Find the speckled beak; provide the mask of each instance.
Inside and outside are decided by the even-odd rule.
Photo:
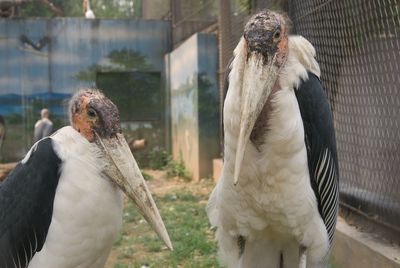
[[[234,184],[235,186],[238,182],[242,163],[244,158],[245,150],[249,141],[250,135],[257,119],[267,100],[270,95],[278,77],[279,69],[276,63],[276,57],[274,56],[266,58],[261,53],[249,51],[247,59],[244,64],[244,68],[241,91],[241,102],[240,129],[235,161],[234,174]]]
[[[163,221],[160,215],[156,205],[148,188],[141,172],[133,156],[125,139],[122,134],[116,134],[116,136],[109,138],[102,138],[95,132],[97,145],[101,148],[105,155],[109,159],[108,163],[111,163],[105,168],[104,172],[109,179],[116,183],[121,190],[132,200],[140,212],[146,220],[153,228],[160,238],[162,239],[169,249],[173,250],[173,247]]]

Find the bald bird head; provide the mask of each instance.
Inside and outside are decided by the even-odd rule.
[[[69,115],[71,126],[84,138],[98,147],[104,162],[107,163],[104,167],[103,174],[120,188],[134,203],[143,216],[169,248],[172,249],[172,244],[158,210],[150,192],[147,187],[142,174],[138,166],[122,133],[119,113],[116,105],[104,95],[101,91],[94,89],[79,90],[70,100],[69,111]]]

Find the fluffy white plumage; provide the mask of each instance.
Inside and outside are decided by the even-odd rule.
[[[114,240],[120,229],[122,222],[122,192],[107,178],[101,175],[101,169],[105,164],[100,157],[99,147],[89,142],[70,126],[58,130],[51,138],[54,143],[57,155],[63,160],[62,170],[54,201],[53,215],[46,240],[42,250],[34,256],[28,267],[33,268],[96,268],[103,267],[109,254]]]
[[[219,257],[227,267],[278,267],[280,261],[280,252],[284,251],[283,260],[285,267],[296,267],[299,263],[299,245],[307,246],[307,266],[313,267],[323,260],[329,248],[328,235],[323,221],[319,214],[315,194],[311,188],[307,160],[307,153],[305,145],[303,124],[293,87],[298,87],[302,80],[308,77],[307,70],[320,77],[320,69],[314,58],[315,51],[312,45],[301,36],[290,36],[287,62],[281,70],[279,77],[280,90],[275,93],[271,103],[272,109],[269,119],[269,130],[259,150],[251,143],[247,144],[239,178],[239,185],[234,186],[233,182],[235,158],[237,148],[240,118],[240,88],[244,78],[255,83],[260,80],[254,72],[248,72],[243,68],[246,57],[246,41],[242,38],[235,50],[229,78],[230,82],[224,108],[225,157],[221,177],[211,195],[207,209],[211,224],[217,227],[216,235],[219,245]],[[238,235],[246,236],[246,246],[239,260]]]
[[[92,10],[87,10],[85,13],[85,18],[90,19],[95,19],[95,16]]]
[[[91,9],[90,4],[90,0],[86,0],[86,7],[85,18],[90,19],[95,19],[95,15],[93,11]]]

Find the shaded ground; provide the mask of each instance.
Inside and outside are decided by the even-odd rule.
[[[213,186],[212,180],[203,180],[197,183],[187,182],[176,178],[167,180],[165,171],[145,171],[151,178],[147,181],[168,230],[175,250],[170,252],[136,210],[131,202],[125,201],[124,220],[123,229],[120,235],[116,240],[111,254],[105,267],[110,268],[151,267],[219,267],[216,258],[216,245],[213,238],[213,233],[210,229],[205,211],[208,196]]]

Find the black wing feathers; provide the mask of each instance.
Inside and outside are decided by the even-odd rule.
[[[338,198],[339,194],[338,181],[338,165],[335,135],[331,111],[326,95],[318,78],[313,74],[308,72],[309,80],[303,81],[299,88],[295,91],[304,125],[305,135],[305,141],[307,149],[308,163],[310,175],[311,185],[317,198],[319,211],[327,229],[328,235],[331,243],[335,229],[338,207]]]
[[[29,159],[25,164],[19,163],[0,186],[0,267],[26,267],[36,252],[41,250],[45,241],[52,216],[54,197],[59,178],[59,169],[61,161],[54,151],[51,138],[46,138],[38,143],[36,150],[33,151]]]

